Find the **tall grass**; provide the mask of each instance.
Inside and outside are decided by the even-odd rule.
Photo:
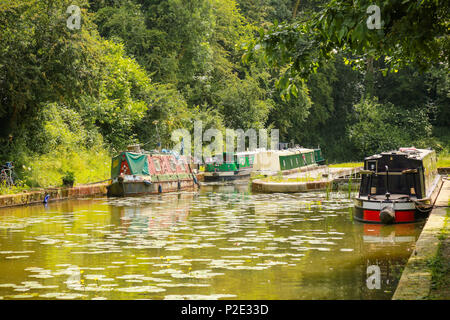
[[[329,167],[346,168],[352,168],[359,167],[363,167],[363,162],[346,162],[348,163],[344,163],[330,164]]]
[[[446,149],[442,151],[438,154],[437,164],[437,167],[450,167],[450,153],[448,149]]]
[[[33,187],[56,187],[61,186],[63,177],[69,172],[73,172],[75,177],[75,185],[96,182],[110,178],[110,168],[111,158],[107,151],[99,147],[95,147],[89,150],[85,150],[67,151],[67,149],[58,149],[53,152],[41,155],[30,159],[22,172],[22,177],[28,186]]]
[[[23,181],[17,180],[16,181],[14,186],[10,186],[5,183],[7,182],[1,182],[0,185],[0,195],[14,194],[23,192],[24,191],[29,189],[29,188]]]

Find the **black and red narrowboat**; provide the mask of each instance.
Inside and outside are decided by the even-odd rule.
[[[382,224],[405,223],[411,223],[426,219],[430,213],[442,183],[441,177],[437,174],[436,155],[434,150],[410,148],[401,148],[396,151],[386,152],[368,157],[364,159],[364,169],[361,173],[362,177],[358,196],[354,200],[354,219],[366,223]]]

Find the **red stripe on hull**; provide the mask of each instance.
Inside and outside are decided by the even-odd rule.
[[[380,221],[379,212],[381,211],[371,210],[364,210],[363,213],[363,219],[369,221]]]
[[[415,220],[415,211],[413,210],[410,210],[406,211],[396,211],[395,214],[395,222],[414,222]],[[374,210],[364,210],[363,213],[363,219],[367,221],[373,221],[380,222],[380,218],[379,215],[380,211]]]
[[[411,222],[415,220],[414,211],[396,211],[395,216],[395,222]]]

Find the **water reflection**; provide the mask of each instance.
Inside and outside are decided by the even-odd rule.
[[[181,193],[177,194],[171,194],[150,198],[131,198],[124,200],[108,201],[112,206],[111,214],[113,220],[118,222],[121,227],[123,234],[132,233],[144,233],[155,236],[158,231],[181,225],[187,221],[194,196],[195,195],[190,193],[184,194]]]
[[[224,186],[210,185],[201,187],[200,192],[176,193],[133,198],[79,200],[51,203],[46,207],[38,206],[0,209],[0,297],[8,299],[184,299],[204,297],[223,299],[389,299],[392,295],[401,273],[423,224],[397,225],[393,226],[367,225],[352,221],[352,202],[347,193],[334,193],[329,197],[322,193],[286,194],[251,194],[246,184]]]
[[[359,225],[363,229],[362,233],[361,252],[364,252],[366,259],[366,286],[364,294],[369,298],[375,299],[379,298],[376,291],[380,291],[393,294],[404,267],[413,249],[414,244],[423,227],[424,222],[418,222],[420,223],[391,225],[363,224]]]

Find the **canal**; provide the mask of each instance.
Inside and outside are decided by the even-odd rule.
[[[203,186],[199,192],[184,192],[132,198],[99,198],[53,202],[48,204],[0,209],[0,299],[390,299],[424,223],[386,226],[366,225],[352,220],[352,202],[347,192],[334,192],[328,195],[322,192],[295,194],[251,194],[247,184],[224,186]]]

